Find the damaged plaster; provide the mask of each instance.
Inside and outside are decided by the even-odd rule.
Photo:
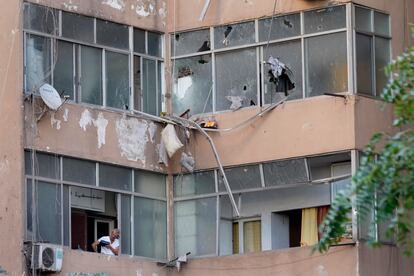
[[[51,112],[50,119],[51,117],[51,127],[57,129],[58,131],[61,127],[61,120],[56,119],[55,116],[55,112]]]
[[[100,148],[105,144],[106,136],[106,128],[108,124],[108,120],[104,118],[103,114],[101,111],[98,115],[96,120],[92,118],[92,116],[89,110],[85,109],[80,118],[79,123],[80,128],[81,128],[85,131],[88,126],[93,124],[97,129],[97,133],[98,143],[97,145],[99,149]]]
[[[85,109],[81,116],[81,117],[79,121],[79,125],[85,132],[87,126],[92,124],[92,117],[90,112],[88,111],[90,110]]]
[[[78,10],[78,6],[77,5],[72,3],[72,0],[70,0],[66,3],[67,2],[63,3],[63,5],[64,9],[70,11],[76,11]]]
[[[66,108],[65,108],[63,116],[63,119],[66,123],[68,121],[69,115],[69,110]]]
[[[166,17],[167,10],[165,1],[163,1],[159,4],[158,5],[157,1],[151,0],[137,0],[136,6],[132,5],[131,4],[131,9],[134,10],[137,15],[141,17],[147,17],[151,15],[158,15],[164,18]],[[159,8],[156,6],[160,5],[160,7]],[[106,0],[104,1],[108,1],[110,0]]]
[[[123,11],[125,7],[125,2],[124,4],[123,0],[103,0],[102,3],[102,4],[107,5],[113,8],[118,10]]]
[[[149,136],[151,143],[154,143],[154,139],[157,128],[156,124],[152,122],[150,122],[148,128]]]
[[[116,131],[118,139],[118,145],[121,151],[121,156],[125,157],[131,161],[141,161],[145,165],[146,160],[145,151],[147,143],[149,140],[149,136],[151,136],[148,123],[144,120],[139,120],[135,118],[128,118],[124,115],[121,119],[117,120],[116,125]]]

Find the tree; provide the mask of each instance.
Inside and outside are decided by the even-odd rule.
[[[414,250],[414,136],[414,47],[411,48],[389,64],[385,70],[390,79],[381,96],[384,101],[393,104],[395,117],[393,124],[399,131],[393,135],[381,132],[374,135],[364,151],[360,161],[360,165],[352,180],[351,187],[341,192],[334,201],[321,227],[324,234],[319,242],[313,249],[322,252],[326,252],[330,246],[336,244],[346,232],[346,226],[349,221],[349,215],[352,210],[352,200],[356,205],[357,213],[360,220],[368,220],[368,214],[372,215],[372,225],[383,223],[387,224],[386,236],[390,237],[395,234],[396,242],[404,251],[405,255],[411,255]],[[372,233],[367,240],[372,245],[380,245]],[[411,30],[414,36],[414,25]]]

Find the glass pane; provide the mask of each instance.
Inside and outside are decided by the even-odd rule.
[[[355,7],[355,29],[358,30],[363,31],[372,32],[372,14],[371,10],[359,7]]]
[[[190,108],[190,114],[195,114],[212,112],[212,90],[213,86],[212,79],[212,67],[210,55],[205,55],[201,56],[175,60],[174,79],[173,108],[174,113],[181,114]]]
[[[58,185],[48,183],[39,181],[36,186],[35,197],[35,203],[37,239],[38,241],[51,243],[56,244],[61,244],[61,218],[62,214],[61,209],[61,197],[60,186]]]
[[[385,14],[378,12],[374,12],[374,29],[375,33],[382,35],[386,35],[386,36],[390,35],[390,27],[389,16],[386,14]]]
[[[50,39],[44,37],[28,34],[26,37],[26,89],[27,92],[34,92],[44,83],[51,83],[51,43]]]
[[[128,55],[122,54],[106,51],[106,105],[110,107],[128,110],[129,108],[129,64]]]
[[[247,22],[245,23],[236,24],[230,25],[226,25],[214,28],[215,49],[217,49],[248,44],[255,43],[255,22]]]
[[[190,201],[176,202],[174,205],[175,229],[175,239],[176,257],[191,251],[191,256],[212,255],[216,254],[216,198],[204,198]]]
[[[25,164],[25,174],[27,175],[31,175],[32,173],[32,152],[30,151],[26,151],[24,152]]]
[[[285,97],[286,90],[289,96],[289,100],[303,98],[302,77],[302,66],[301,41],[292,41],[272,45],[268,47],[268,55],[277,58],[289,68],[292,73],[293,77],[290,81],[294,83],[295,88],[291,90],[287,90],[287,81],[281,78],[279,80],[275,80],[269,65],[265,65],[265,79],[264,100],[266,104],[278,102],[280,100]]]
[[[256,49],[243,49],[245,50],[233,51],[216,55],[216,78],[217,82],[216,87],[217,94],[216,101],[216,111],[226,110],[237,107],[241,105],[243,107],[258,104],[257,97],[257,66]]]
[[[165,108],[164,91],[164,69],[165,71],[163,62],[159,61],[158,62],[158,72],[157,70],[158,81],[157,96],[158,94],[157,103],[158,113],[162,112],[166,110]]]
[[[63,187],[63,225],[64,239],[63,243],[66,247],[70,245],[70,206],[69,199],[70,195],[69,190],[69,186],[65,185]]]
[[[95,48],[83,46],[81,48],[81,88],[82,86],[81,95],[81,102],[89,103],[91,104],[102,105],[102,50]]]
[[[141,103],[142,92],[141,77],[141,58],[138,56],[134,56],[133,75],[134,73],[134,109],[137,110],[142,110]]]
[[[198,52],[209,51],[210,49],[210,32],[208,28],[203,30],[193,31],[175,34],[175,37],[171,37],[171,51],[173,56],[177,56],[192,53]]]
[[[333,202],[339,192],[351,187],[351,179],[349,178],[345,179],[332,182],[331,185],[331,201]]]
[[[126,190],[131,191],[132,186],[131,183],[131,169],[121,167],[104,164],[99,164],[99,186],[111,188],[115,189]]]
[[[385,68],[388,64],[390,61],[390,41],[391,40],[378,37],[375,37],[375,54],[376,76],[376,92],[378,97],[381,94],[387,83],[388,79],[385,73]]]
[[[164,175],[145,171],[135,171],[134,178],[134,184],[135,192],[143,194],[150,196],[161,197],[166,197],[166,179]]]
[[[49,178],[58,179],[60,179],[60,161],[58,156],[40,153],[36,153],[34,161],[34,165],[35,173],[38,176]]]
[[[244,253],[256,252],[260,252],[261,250],[261,221],[248,221],[250,222],[245,222],[243,225],[243,231],[244,249]]]
[[[233,213],[231,204],[228,196],[219,196],[220,204],[220,216],[219,247],[219,255],[229,255],[233,254],[233,247],[236,246],[238,239],[238,234],[233,236]],[[236,255],[239,252],[237,251]],[[237,240],[235,243],[235,239]]]
[[[273,18],[273,25],[272,22],[272,18],[268,18],[259,20],[259,41],[261,42],[265,41],[278,39],[300,35],[300,13],[288,15]],[[268,34],[270,30],[270,35]]]
[[[77,159],[68,158],[64,157],[63,160],[63,180],[68,181],[84,184],[87,184],[95,186],[96,184],[96,164],[95,162]]]
[[[306,34],[311,33],[326,31],[335,29],[344,28],[346,27],[346,11],[345,4],[341,6],[329,7],[317,10],[308,11],[304,13],[304,25]]]
[[[112,22],[96,19],[96,42],[103,45],[108,46],[124,49],[128,49],[129,43],[129,35],[128,26]]]
[[[57,58],[54,69],[54,88],[60,93],[64,93],[61,95],[70,96],[69,100],[75,100],[74,97],[73,81],[74,77],[73,62],[74,62],[73,57],[73,45],[74,44],[58,40],[57,45]]]
[[[127,195],[121,195],[121,218],[120,222],[121,240],[121,254],[126,254],[130,255],[132,254],[131,249],[131,196]]]
[[[135,197],[134,200],[134,241],[135,239],[134,255],[152,258],[161,259],[166,259],[166,240],[167,236],[166,229],[166,202],[161,201]]]
[[[58,21],[59,23],[58,13],[55,9],[48,7],[26,3],[24,3],[24,28],[50,34],[58,34]]]
[[[232,191],[242,190],[245,189],[258,188],[262,186],[261,181],[259,166],[257,164],[252,166],[245,166],[225,169],[226,176]],[[219,173],[219,191],[225,191],[224,181]]]
[[[26,199],[26,236],[29,240],[33,238],[33,207],[33,187],[32,180],[28,179],[27,180]]]
[[[174,177],[174,197],[180,197],[194,195],[204,194],[215,193],[215,178],[214,171],[208,171],[206,172],[200,172],[192,174],[179,175]]]
[[[65,12],[62,12],[62,36],[65,37],[74,39],[91,43],[95,42],[94,41],[94,21],[92,17],[88,17],[77,14]]]
[[[143,111],[150,114],[155,115],[160,115],[157,112],[157,100],[156,91],[157,93],[156,84],[157,75],[156,68],[156,60],[143,59]]]
[[[292,160],[287,160],[268,163],[263,164],[263,169],[265,182],[265,186],[274,186],[290,184],[303,183],[308,181],[307,167],[305,159],[294,159]]]
[[[150,55],[160,57],[162,56],[162,35],[158,33],[150,32],[149,31],[147,36],[148,40],[148,55]]]
[[[142,53],[144,54],[146,53],[145,40],[145,31],[139,29],[135,29],[134,27],[134,51],[138,53]]]
[[[357,60],[356,64],[357,78],[357,92],[369,95],[373,95],[372,80],[372,37],[356,33],[356,56]]]
[[[327,93],[346,92],[348,88],[347,85],[347,58],[346,35],[345,31],[340,33],[337,33],[314,37],[312,37],[305,39],[306,65],[306,91],[308,96],[315,96]]]

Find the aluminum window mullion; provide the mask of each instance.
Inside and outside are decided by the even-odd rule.
[[[305,66],[307,62],[307,57],[305,49],[305,40],[303,36],[304,32],[304,14],[302,11],[300,14],[300,18],[301,32],[300,30],[301,36],[301,56],[302,84],[302,98],[306,98],[306,94],[307,90],[306,85],[307,76],[306,75],[307,71]]]
[[[64,205],[63,186],[63,158],[61,155],[59,158],[60,176],[60,188],[61,206],[61,245],[64,246],[64,225]]]
[[[55,58],[55,53],[57,53],[57,48],[55,48],[57,44],[55,38],[51,38],[50,41],[50,72],[48,73],[50,76],[50,85],[51,83],[53,87],[54,85],[54,72],[55,62],[56,56]],[[45,82],[47,78],[46,76],[43,81]]]
[[[264,75],[263,76],[265,62],[264,59],[264,47],[262,46],[260,46],[260,72],[262,73],[261,75],[260,82],[261,90],[260,101],[258,104],[259,106],[263,106],[266,104],[265,101],[265,93],[267,93],[267,86],[265,86]]]
[[[135,196],[131,195],[131,205],[130,203],[131,209],[131,219],[130,217],[131,225],[131,255],[134,256],[135,254],[135,232],[134,234],[135,227],[135,223],[134,206],[134,197]]]
[[[96,43],[97,41],[97,19],[95,18],[93,18],[93,30],[94,28],[93,32],[94,38],[93,37],[93,42]]]
[[[102,73],[101,71],[102,77],[102,97],[103,97],[102,101],[102,105],[103,107],[107,107],[107,98],[106,81],[106,50],[104,49],[102,49]]]
[[[263,168],[263,164],[259,164],[259,168],[261,183],[261,187],[265,188],[264,187],[266,186],[265,183],[264,173]]]
[[[155,97],[156,100],[155,103],[156,106],[155,107],[156,114],[158,114],[159,115],[160,113],[158,109],[159,109],[158,103],[159,97],[159,86],[158,79],[159,81],[158,74],[159,73],[158,70],[159,70],[158,61],[156,61],[155,64],[155,70],[156,74],[155,79],[156,88],[154,89],[156,90],[155,93],[156,94]]]
[[[256,102],[258,106],[260,106],[261,94],[261,88],[260,84],[261,80],[260,75],[261,65],[260,52],[260,48],[258,47],[256,47],[256,75],[257,91]]]
[[[59,10],[58,17],[58,36],[61,37],[63,32],[62,31],[62,10]]]
[[[221,255],[220,254],[219,248],[220,242],[220,203],[220,197],[218,196],[216,196],[216,249],[215,251],[217,256]]]
[[[69,205],[69,224],[68,226],[70,230],[69,233],[69,248],[73,247],[72,246],[71,240],[72,238],[71,223],[72,225],[71,216],[71,186],[68,186],[68,190],[69,198],[68,197],[69,203],[68,201]]]
[[[129,108],[130,110],[134,110],[134,76],[133,71],[134,73],[134,66],[133,68],[134,63],[133,44],[133,27],[129,25],[129,65],[128,63],[129,69]]]
[[[23,89],[25,93],[28,92],[27,89],[27,35],[28,35],[24,30],[23,35],[23,41],[24,45],[23,54],[23,69],[24,67],[23,74]]]
[[[95,182],[95,186],[97,187],[101,186],[99,184],[99,164],[100,163],[96,162],[96,168],[95,172],[96,170]]]
[[[378,95],[376,81],[376,54],[375,52],[376,38],[374,34],[372,37],[371,35],[372,40],[371,47],[371,58],[372,62],[371,67],[372,85],[373,90],[372,92],[372,96],[376,97]]]
[[[145,54],[148,54],[148,31],[145,31]]]
[[[78,86],[77,84],[78,92],[78,102],[81,103],[82,101],[82,58],[81,60],[82,49],[81,45],[78,45],[77,48],[78,49],[77,53],[77,57],[78,65],[77,64],[78,74],[77,78]]]
[[[139,111],[143,111],[144,109],[144,79],[143,74],[144,76],[143,69],[143,64],[144,58],[140,56],[139,55],[140,63],[140,93],[140,107]]]
[[[72,44],[72,64],[73,68],[72,73],[72,81],[73,97],[72,101],[76,103],[77,102],[77,86],[76,69],[76,45],[74,44]]]
[[[352,5],[353,4],[350,3],[346,4],[346,26],[347,32],[346,30],[347,42],[347,76],[348,90],[351,94],[355,94],[354,83],[355,85],[354,76],[355,76],[354,71],[354,46],[353,25],[354,27],[353,18]]]
[[[214,28],[212,27],[211,26],[209,30],[210,34],[210,45],[212,65],[211,64],[212,68],[212,113],[216,112],[216,95],[217,91],[216,86],[216,56],[214,51],[215,49],[214,43],[215,45]]]

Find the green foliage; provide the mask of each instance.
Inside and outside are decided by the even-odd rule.
[[[334,201],[322,226],[323,236],[320,241],[313,249],[325,253],[331,245],[337,244],[341,236],[345,235],[347,222],[349,223],[352,210],[352,201],[354,201],[359,219],[359,221],[369,221],[372,216],[371,228],[376,224],[387,224],[386,237],[394,237],[396,242],[404,251],[405,255],[411,255],[414,251],[414,127],[414,47],[412,47],[387,66],[386,73],[391,78],[382,95],[382,99],[387,102],[393,104],[395,116],[394,124],[400,131],[392,136],[385,133],[379,133],[373,136],[362,156],[360,166],[353,178],[351,188],[340,193]],[[372,245],[380,245],[374,231],[369,231],[368,242]],[[414,36],[414,27],[411,28]]]

